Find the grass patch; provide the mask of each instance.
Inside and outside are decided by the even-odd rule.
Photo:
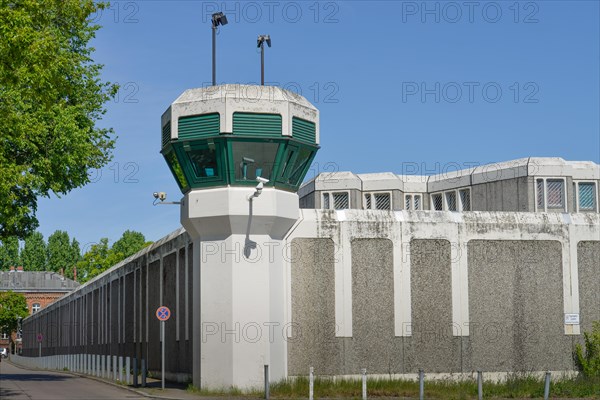
[[[513,374],[502,382],[484,382],[483,389],[485,398],[543,398],[544,392],[544,379],[525,374]],[[455,380],[425,380],[425,398],[464,400],[477,398],[477,383],[475,379]],[[577,397],[600,398],[600,379],[591,379],[580,376],[575,378],[553,378],[550,392],[552,397],[572,398]],[[315,399],[330,398],[362,398],[362,384],[360,379],[339,379],[335,380],[325,377],[315,378],[314,391]],[[367,382],[368,397],[406,397],[419,398],[419,385],[418,381],[394,379],[372,379]],[[279,399],[308,399],[309,380],[305,376],[271,384],[271,397]],[[235,387],[219,390],[205,390],[189,385],[187,390],[192,393],[204,396],[229,397],[240,396],[249,396],[260,398],[264,395],[262,390],[244,391]]]
[[[198,388],[190,383],[187,387],[187,392],[202,396],[226,397],[239,396],[247,396],[260,397],[263,395],[263,391],[254,390],[250,390],[246,391],[241,389],[234,386],[228,388],[216,389],[214,390],[210,389]]]

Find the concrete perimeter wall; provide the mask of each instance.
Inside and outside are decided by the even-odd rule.
[[[166,305],[172,312],[172,316],[165,324],[166,346],[166,377],[173,380],[184,381],[189,380],[192,370],[192,245],[186,232],[182,228],[129,258],[82,286],[77,290],[23,321],[23,356],[38,357],[37,334],[42,333],[42,356],[74,354],[108,355],[135,358],[139,369],[142,358],[147,362],[148,370],[155,376],[160,375],[160,327],[154,311],[161,305]]]
[[[514,371],[573,370],[572,345],[582,340],[582,331],[591,329],[592,321],[600,319],[600,214],[470,212],[466,213],[351,210],[338,211],[305,209],[288,235],[285,249],[273,248],[271,243],[257,243],[265,257],[272,251],[284,251],[283,264],[269,266],[284,269],[286,320],[272,322],[283,327],[287,348],[287,376],[306,375],[312,365],[318,375],[357,375],[362,367],[372,374],[394,374],[415,373],[421,368],[429,372]],[[192,337],[203,333],[192,331],[193,300],[192,285],[192,246],[188,235],[181,228],[24,321],[24,356],[38,356],[37,333],[43,333],[42,355],[86,354],[115,355],[148,360],[149,370],[158,375],[160,349],[159,324],[153,313],[160,304],[168,305],[174,314],[167,323],[167,379],[187,380],[192,372]],[[223,251],[222,257],[242,257],[244,243]],[[222,334],[223,340],[245,340],[243,332]],[[565,314],[579,314],[581,324],[565,324]]]
[[[440,212],[330,211],[305,210],[302,221],[290,235],[292,254],[290,265],[290,320],[295,329],[288,342],[288,375],[306,375],[311,365],[317,374],[336,375],[357,375],[362,367],[372,374],[413,374],[421,368],[428,372],[467,373],[478,370],[498,372],[527,371],[565,371],[575,369],[572,354],[573,345],[581,340],[583,331],[591,329],[592,321],[600,319],[600,230],[598,214],[561,214],[474,212],[461,214]],[[579,314],[581,324],[565,324],[565,314]]]

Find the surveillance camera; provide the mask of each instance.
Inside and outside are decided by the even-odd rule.
[[[167,196],[168,195],[164,192],[154,192],[153,195],[154,198],[159,200],[162,201],[166,200]]]
[[[259,192],[261,192],[264,186],[263,182],[260,182],[256,187],[256,191]]]
[[[257,181],[262,184],[265,184],[269,182],[269,180],[265,178],[258,176],[260,177],[256,177],[256,181]]]

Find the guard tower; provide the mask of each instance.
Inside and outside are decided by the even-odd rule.
[[[287,375],[285,331],[285,321],[289,320],[286,307],[285,236],[299,218],[299,200],[296,192],[303,180],[319,147],[319,111],[303,97],[276,87],[245,85],[220,85],[206,88],[186,90],[162,115],[162,153],[184,196],[181,202],[181,222],[194,241],[193,268],[193,384],[198,387],[217,388],[234,386],[242,388],[262,386],[264,365],[270,365],[270,379],[277,380]]]

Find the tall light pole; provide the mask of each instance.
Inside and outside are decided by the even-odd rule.
[[[224,26],[228,23],[227,18],[221,11],[216,13],[212,14],[212,85],[215,86],[216,84],[216,31],[218,26],[220,25]]]
[[[264,43],[266,42],[269,47],[271,47],[271,40],[270,35],[259,35],[257,41],[257,47],[261,48],[261,85],[265,86],[264,85]]]

